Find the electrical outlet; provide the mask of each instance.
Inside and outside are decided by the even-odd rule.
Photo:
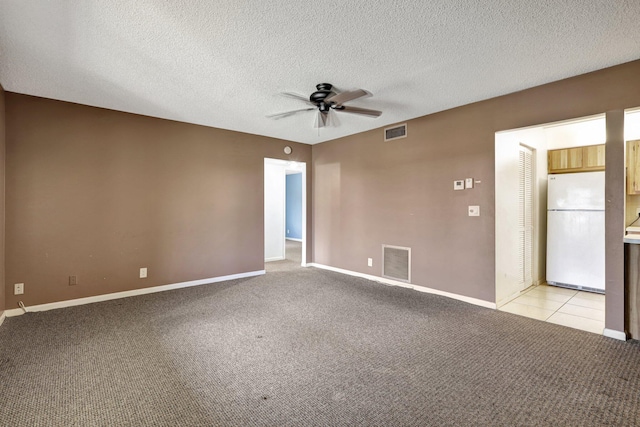
[[[73,286],[78,284],[77,276],[76,275],[72,275],[70,276],[69,277],[69,286]]]
[[[368,258],[368,267],[372,267],[373,266],[373,262],[372,258]]]
[[[140,268],[139,278],[147,278],[147,268]]]
[[[24,283],[18,283],[14,284],[14,295],[20,295],[24,294]]]
[[[480,207],[478,206],[468,206],[468,216],[480,216]]]

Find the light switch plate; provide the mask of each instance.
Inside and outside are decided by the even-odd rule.
[[[478,206],[468,206],[468,216],[480,216],[480,207]]]
[[[368,267],[372,267],[373,266],[373,262],[372,258],[368,258]]]
[[[455,180],[454,183],[454,190],[464,190],[464,180]]]
[[[465,181],[465,188],[468,189],[472,189],[474,185],[474,181],[473,178],[466,178]]]

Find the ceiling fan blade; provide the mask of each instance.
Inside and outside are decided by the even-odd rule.
[[[351,91],[341,92],[329,97],[325,99],[325,103],[335,104],[340,105],[344,103],[370,94],[370,93],[362,89],[356,89],[358,90]]]
[[[318,111],[318,113],[315,126],[317,128],[322,128],[328,125],[328,113],[324,113],[320,111]]]
[[[266,116],[267,118],[271,118],[278,119],[290,116],[301,112],[314,110],[317,108],[315,107],[311,107],[309,108],[299,109],[286,112],[271,114]]]
[[[336,109],[336,111],[351,113],[365,115],[373,117],[379,117],[382,113],[381,111],[362,108],[356,107],[344,106],[341,108]]]
[[[300,100],[310,105],[316,106],[309,99],[309,98],[295,93],[287,92],[281,92],[280,95],[286,97],[294,99]]]

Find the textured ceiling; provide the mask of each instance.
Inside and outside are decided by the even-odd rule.
[[[620,0],[325,0],[321,1],[277,0],[154,0],[0,0],[0,82],[5,90],[312,144],[345,136],[640,58],[640,0]],[[374,96],[353,101],[347,105],[383,110],[380,118],[339,113],[337,127],[314,129],[315,111],[275,120],[264,115],[306,107],[302,101],[278,96],[278,92],[295,92],[308,96],[321,81],[331,83],[341,90],[364,88]]]

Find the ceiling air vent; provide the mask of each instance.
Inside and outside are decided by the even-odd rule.
[[[405,282],[410,282],[411,256],[411,250],[410,248],[387,245],[382,244],[383,256],[383,270],[382,275],[385,277]]]
[[[407,123],[404,124],[384,129],[384,142],[403,138],[407,137]]]

